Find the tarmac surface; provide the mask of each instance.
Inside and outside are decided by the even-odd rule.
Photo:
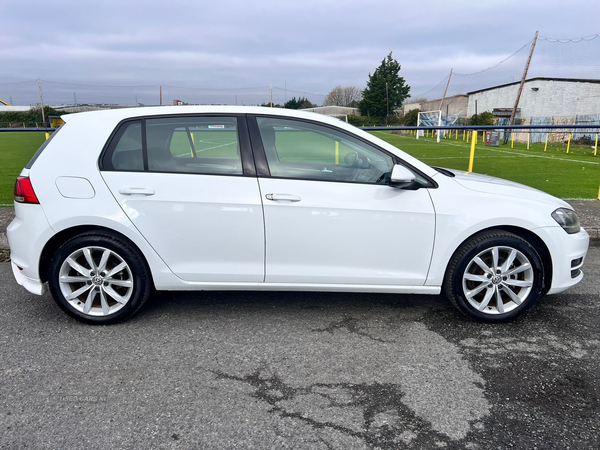
[[[475,322],[457,313],[443,296],[229,292],[163,294],[152,299],[137,316],[120,325],[94,327],[78,323],[61,312],[48,294],[40,297],[29,294],[14,282],[9,263],[0,263],[0,448],[138,449],[240,448],[347,449],[488,449],[495,448],[584,449],[599,448],[600,425],[600,246],[591,246],[584,268],[584,280],[566,293],[545,297],[524,317],[512,323],[492,325]]]

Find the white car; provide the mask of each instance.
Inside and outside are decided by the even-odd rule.
[[[257,290],[367,292],[438,295],[442,290],[458,309],[471,317],[486,321],[505,321],[523,313],[542,295],[562,292],[580,281],[589,238],[569,204],[540,191],[511,182],[480,175],[430,167],[377,137],[331,117],[291,110],[250,107],[181,106],[125,109],[65,115],[65,124],[47,140],[19,176],[15,188],[15,218],[7,229],[15,280],[32,293],[42,295],[47,284],[58,305],[75,319],[94,324],[106,324],[124,320],[140,309],[153,290]]]

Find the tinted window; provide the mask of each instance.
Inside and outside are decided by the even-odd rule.
[[[110,155],[110,164],[113,169],[120,171],[144,171],[143,161],[141,123],[138,120],[134,122],[129,122],[121,126],[109,146],[107,155]]]
[[[243,174],[238,136],[237,119],[232,117],[187,117],[183,116],[176,118],[146,119],[146,139],[148,162],[148,170],[158,172],[171,172],[213,174]]]
[[[306,122],[284,119],[259,117],[257,120],[270,172],[273,177],[380,184],[387,184],[393,165],[393,160],[389,155],[357,139],[328,127]]]

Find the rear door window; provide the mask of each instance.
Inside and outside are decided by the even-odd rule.
[[[236,117],[195,117],[184,116],[175,118],[146,119],[146,139],[148,163],[148,170],[154,172],[164,172],[235,175],[242,175],[243,171],[238,134],[238,126]]]

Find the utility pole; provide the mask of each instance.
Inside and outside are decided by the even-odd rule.
[[[272,84],[270,84],[270,107],[273,107],[272,90]]]
[[[42,126],[44,126],[45,120],[44,106],[43,99],[41,84],[40,78],[38,76],[38,82],[40,97],[41,108],[42,114]]]
[[[160,100],[160,106],[162,106],[162,84],[159,84]]]
[[[140,105],[138,103],[138,97],[136,93],[135,98],[135,106],[136,106]]]
[[[72,93],[74,94],[74,105],[78,104],[77,103],[76,96],[76,92]]]
[[[237,107],[237,95],[235,95],[235,104]]]
[[[539,29],[535,34],[530,51],[529,57],[528,57],[523,74],[520,85],[518,91],[516,99],[511,115],[509,122],[509,125],[513,125],[516,112],[520,98],[527,75],[530,64],[532,57],[536,44],[539,32]],[[509,133],[505,132],[504,141],[504,145],[506,145],[508,141],[508,137]]]
[[[450,82],[453,72],[453,68],[451,68],[451,69],[446,86],[443,96],[441,100],[439,109],[442,110],[443,103],[445,99]]]
[[[386,82],[386,124],[389,125],[389,104],[388,87],[388,82]]]

